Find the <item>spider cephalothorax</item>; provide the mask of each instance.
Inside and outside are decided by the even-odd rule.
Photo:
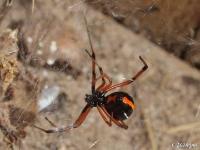
[[[86,94],[85,101],[92,107],[98,107],[96,106],[101,105],[105,104],[106,100],[105,99],[104,93],[98,91],[94,91],[96,92],[90,95],[88,94]]]

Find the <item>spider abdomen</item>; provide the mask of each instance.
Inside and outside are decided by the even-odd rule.
[[[111,95],[106,96],[107,102],[105,105],[105,107],[107,111],[111,116],[117,120],[123,120],[128,119],[128,117],[132,114],[133,110],[134,108],[135,110],[135,105],[133,100],[132,97],[127,94],[128,93],[122,92],[115,92],[113,93],[109,94]]]

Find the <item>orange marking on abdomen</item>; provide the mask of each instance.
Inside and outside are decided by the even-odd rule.
[[[136,106],[131,100],[126,97],[123,98],[123,103],[127,104],[128,105],[133,109],[137,108],[136,107]]]

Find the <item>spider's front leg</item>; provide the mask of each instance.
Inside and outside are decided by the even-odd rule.
[[[139,58],[142,62],[144,66],[143,65],[142,69],[137,72],[136,75],[135,75],[130,79],[126,80],[122,82],[111,86],[106,89],[104,89],[104,92],[107,92],[116,88],[119,87],[125,86],[133,82],[138,79],[139,76],[148,69],[148,65],[147,64],[141,56],[139,56]]]
[[[95,62],[96,58],[93,47],[90,35],[88,26],[86,17],[84,15],[85,26],[86,24],[86,29],[88,36],[90,48],[92,51],[92,56],[91,54],[92,60],[95,60],[93,61],[92,62],[92,82],[91,85],[92,83],[91,88],[93,94],[95,91],[96,78],[95,65],[96,65]],[[90,55],[89,52],[88,54]]]
[[[102,79],[102,83],[100,84],[96,90],[98,91],[102,91],[102,90],[106,89],[112,85],[112,81],[109,76],[105,73],[104,72],[102,68],[96,61],[92,56],[86,48],[85,50],[86,52],[92,60],[98,67],[100,74],[100,75],[97,79],[96,77],[96,82],[100,79]],[[106,79],[107,79],[109,83],[106,85]],[[94,53],[94,51],[91,52]]]

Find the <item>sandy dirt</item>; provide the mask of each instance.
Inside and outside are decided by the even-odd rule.
[[[52,107],[43,112],[35,111],[37,118],[34,124],[47,129],[52,128],[44,118],[46,116],[58,126],[68,125],[72,123],[78,116],[85,104],[84,98],[86,93],[90,93],[91,71],[91,60],[83,49],[90,49],[89,42],[83,18],[83,12],[88,20],[88,25],[92,39],[98,62],[109,76],[112,77],[113,83],[117,83],[132,76],[143,66],[139,59],[140,54],[147,62],[150,68],[135,83],[129,86],[115,90],[125,91],[135,98],[137,108],[133,115],[125,122],[129,126],[128,130],[121,129],[115,125],[108,127],[100,116],[95,107],[91,112],[81,127],[64,133],[54,134],[46,134],[30,126],[26,127],[27,136],[22,141],[21,149],[40,150],[86,150],[90,149],[101,150],[157,150],[176,149],[177,143],[193,144],[196,149],[200,148],[200,139],[199,126],[200,122],[199,109],[200,103],[199,98],[200,94],[200,72],[153,44],[144,38],[131,32],[111,19],[83,3],[79,3],[79,1],[48,1],[37,0],[32,14],[31,9],[33,4],[24,0],[20,2],[16,1],[12,4],[12,7],[1,22],[1,33],[8,27],[14,28],[18,27],[20,35],[18,40],[23,37],[25,41],[24,45],[18,43],[20,57],[18,57],[19,63],[36,77],[41,83],[40,88],[51,87],[55,86],[59,87],[60,94],[56,100]],[[38,101],[41,94],[41,90],[33,91],[37,96],[34,100]],[[2,139],[0,143],[0,148],[4,150],[8,148]],[[63,60],[57,65],[50,67],[59,60]],[[26,102],[27,98],[25,95],[22,99]],[[20,90],[25,90],[22,86]],[[30,107],[26,105],[28,111]],[[16,150],[20,146],[15,146]]]

